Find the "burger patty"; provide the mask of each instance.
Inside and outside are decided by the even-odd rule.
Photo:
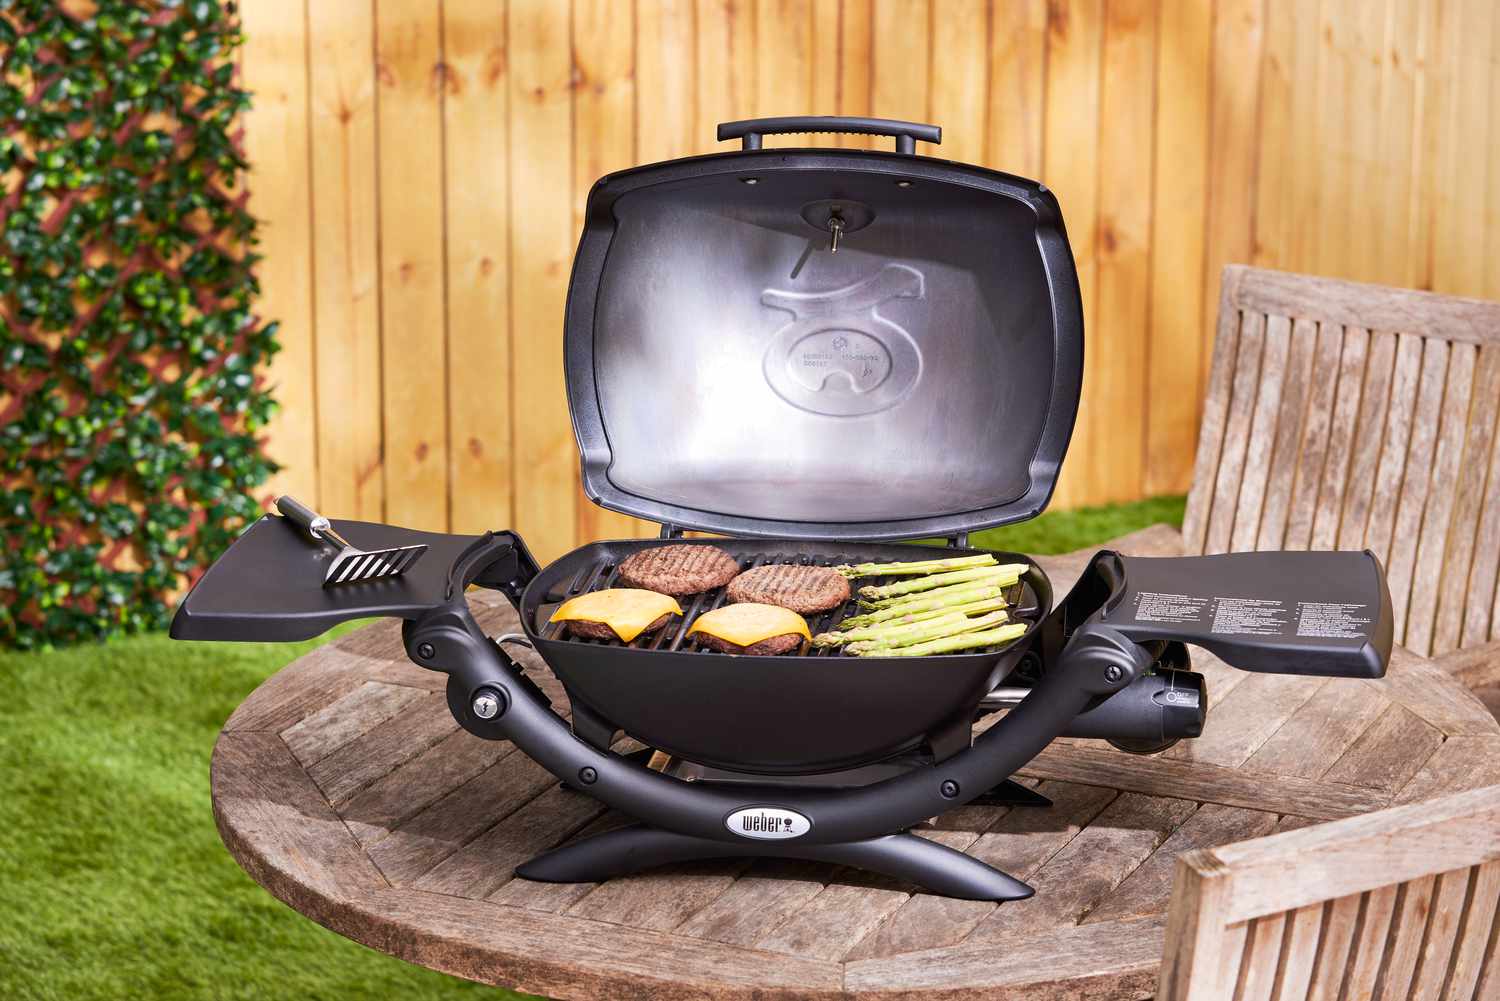
[[[699,544],[675,544],[640,550],[620,563],[618,580],[626,586],[646,589],[676,597],[694,594],[720,587],[728,583],[739,573],[740,567],[736,559],[717,547]]]
[[[570,633],[581,638],[609,641],[619,641],[619,636],[611,626],[604,622],[570,619],[566,624]],[[649,635],[664,626],[673,615],[669,612],[662,615],[646,626],[641,635]]]
[[[731,602],[757,602],[777,605],[805,615],[830,610],[849,600],[851,593],[848,581],[835,570],[825,567],[788,564],[772,564],[753,568],[738,575],[728,586],[727,595]]]
[[[747,646],[741,646],[707,633],[695,633],[692,638],[700,645],[721,653],[752,655],[780,655],[799,649],[804,638],[798,633],[791,633],[774,636]]]

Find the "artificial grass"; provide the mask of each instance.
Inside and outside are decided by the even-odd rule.
[[[0,998],[34,1001],[300,998],[333,1001],[360,997],[426,999],[520,997],[405,964],[337,936],[281,905],[242,873],[219,843],[210,811],[208,771],[211,750],[222,720],[269,674],[316,645],[179,643],[153,635],[54,652],[0,656]],[[1048,513],[1030,523],[979,533],[975,544],[1037,554],[1071,551],[1161,521],[1180,522],[1182,498],[1168,498],[1112,507]]]
[[[241,872],[219,842],[211,814],[208,778],[210,752],[222,721],[268,674],[316,645],[182,643],[153,635],[54,652],[0,655],[0,901],[0,997],[11,999],[298,999],[516,997],[407,964],[359,946],[301,917],[262,890]]]

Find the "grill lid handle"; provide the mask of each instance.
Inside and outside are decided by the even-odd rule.
[[[942,132],[940,126],[903,121],[864,117],[824,116],[790,116],[753,119],[722,123],[717,126],[717,138],[720,142],[738,138],[743,139],[743,150],[757,150],[762,148],[763,136],[776,134],[839,133],[891,136],[895,138],[897,153],[914,155],[916,140],[940,145]]]

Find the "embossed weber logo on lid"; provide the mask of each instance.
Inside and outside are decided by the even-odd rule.
[[[921,377],[922,359],[916,340],[901,326],[879,312],[878,306],[895,298],[924,298],[923,274],[907,265],[886,264],[879,272],[859,282],[831,291],[808,293],[769,289],[762,293],[763,304],[793,313],[794,320],[777,331],[764,356],[763,371],[773,390],[790,404],[809,412],[833,416],[856,416],[886,410],[906,396]]]

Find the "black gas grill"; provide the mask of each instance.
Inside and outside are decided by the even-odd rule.
[[[541,569],[514,532],[459,537],[356,522],[324,524],[303,515],[261,519],[204,576],[179,608],[172,635],[192,639],[295,640],[318,634],[337,622],[374,615],[400,616],[412,661],[448,675],[448,709],[479,737],[510,740],[572,787],[640,821],[540,856],[517,870],[535,880],[592,880],[690,858],[758,855],[805,858],[868,867],[962,898],[1016,899],[1031,889],[986,865],[908,831],[929,817],[982,798],[1045,805],[1008,778],[1056,736],[1099,737],[1146,754],[1202,732],[1208,696],[1187,655],[1190,642],[1243,669],[1324,676],[1379,677],[1389,657],[1393,620],[1380,565],[1370,553],[1258,553],[1148,560],[1100,552],[1068,595],[1056,603],[1045,573],[1024,555],[996,554],[1031,567],[1007,596],[1026,633],[1003,647],[916,658],[855,657],[816,648],[781,656],[734,656],[702,650],[685,638],[694,618],[726,600],[722,588],[685,600],[683,618],[629,644],[579,639],[550,624],[551,613],[569,597],[613,585],[620,561],[658,540],[592,542]],[[930,559],[935,549],[890,540],[946,539],[950,555],[969,554],[968,532],[1035,516],[1050,497],[1074,422],[1082,371],[1083,330],[1076,274],[1056,199],[1038,182],[913,154],[916,141],[938,142],[935,127],[869,119],[764,119],[720,126],[720,139],[742,138],[742,151],[645,166],[602,178],[590,194],[563,327],[568,390],[586,493],[603,506],[659,522],[665,539],[702,529],[745,567],[774,563],[836,564]],[[855,131],[896,136],[896,152],[762,149],[764,133]],[[463,597],[469,585],[499,589],[517,606],[522,631],[493,639],[478,629]],[[566,722],[509,656],[516,645],[532,646],[564,686],[571,708]],[[329,560],[352,554],[381,570],[380,553],[404,552],[402,573],[324,587]],[[664,771],[609,750],[621,731],[672,758]],[[853,612],[853,603],[808,622],[820,632]],[[975,739],[976,717],[1004,715]]]

